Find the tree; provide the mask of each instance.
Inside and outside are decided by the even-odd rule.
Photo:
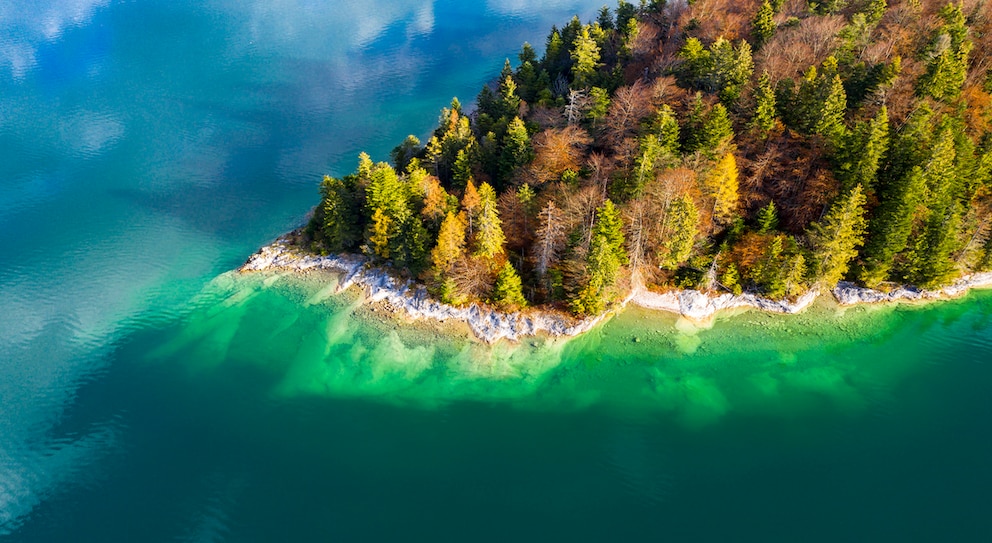
[[[752,21],[752,35],[755,42],[755,46],[759,48],[770,40],[775,30],[776,26],[773,19],[775,11],[768,0],[764,0],[757,13]]]
[[[320,190],[322,196],[319,208],[320,214],[319,228],[324,246],[328,250],[332,252],[340,252],[353,248],[360,235],[360,230],[356,231],[356,227],[359,223],[358,214],[352,193],[341,179],[325,176],[321,184]],[[319,217],[315,212],[315,220]]]
[[[596,72],[601,65],[600,60],[600,50],[599,46],[589,33],[589,25],[582,27],[573,45],[570,55],[573,62],[572,70],[573,76],[573,88],[582,89],[592,85]]]
[[[715,221],[720,224],[729,224],[736,213],[738,202],[738,171],[735,158],[733,153],[726,153],[705,179],[705,189],[709,197],[713,199],[713,216]]]
[[[492,187],[487,183],[483,183],[479,189],[480,204],[478,220],[478,229],[475,239],[475,255],[490,259],[494,258],[497,254],[502,254],[504,250],[503,246],[506,240],[501,227],[501,221],[498,215],[496,195]]]
[[[625,239],[623,231],[623,224],[620,213],[611,200],[606,199],[602,205],[596,210],[596,221],[593,230],[593,236],[603,236],[608,244],[618,262],[625,264],[628,259],[625,248]]]
[[[493,302],[501,308],[510,309],[514,308],[525,307],[527,303],[524,297],[521,280],[516,271],[508,260],[503,266],[497,275],[491,298]]]
[[[538,215],[539,226],[536,233],[535,254],[537,259],[536,270],[538,276],[543,277],[547,272],[548,268],[557,262],[560,251],[564,245],[565,237],[565,228],[562,214],[553,201],[549,201]]]
[[[822,221],[814,224],[810,229],[809,238],[814,250],[817,266],[816,270],[819,282],[827,288],[832,288],[846,275],[850,263],[857,255],[857,249],[863,244],[866,227],[864,208],[866,201],[862,187],[858,185],[848,193],[839,197]]]
[[[842,154],[843,158],[839,169],[838,176],[842,183],[842,190],[848,190],[856,185],[862,185],[867,192],[871,192],[874,186],[882,158],[888,149],[889,141],[889,124],[886,106],[882,106],[877,114],[870,122],[860,123],[848,138]]]
[[[659,257],[660,266],[665,269],[674,270],[684,263],[691,254],[698,231],[699,214],[694,202],[688,194],[684,194],[673,201],[666,214],[666,230],[669,236],[663,241]]]
[[[371,227],[369,239],[370,247],[373,256],[383,260],[388,260],[391,255],[391,240],[394,226],[392,218],[382,210],[384,208],[376,208],[372,216]]]
[[[465,213],[467,220],[467,231],[470,239],[474,234],[474,225],[475,219],[479,212],[481,205],[481,199],[473,181],[469,179],[461,201],[461,206]]]
[[[408,135],[404,142],[397,146],[391,151],[390,156],[397,170],[404,171],[412,159],[417,156],[421,149],[420,147],[421,143],[417,137],[412,135]]]
[[[832,142],[839,142],[845,131],[844,118],[847,107],[846,93],[840,75],[834,75],[830,83],[829,89],[818,116],[813,126],[813,132],[822,135]]]
[[[436,245],[431,252],[432,261],[435,271],[441,274],[446,273],[454,262],[463,256],[465,252],[466,225],[464,219],[464,214],[455,214],[449,211],[441,225]]]
[[[939,30],[929,53],[930,58],[925,72],[918,81],[917,91],[920,96],[930,96],[937,100],[949,101],[958,97],[967,77],[968,59],[974,43],[967,39],[968,28],[965,17],[959,5],[949,2],[939,12],[945,23]]]
[[[519,117],[514,117],[508,127],[507,132],[503,139],[502,151],[499,163],[499,182],[506,183],[512,178],[517,169],[533,159],[533,153],[529,136],[525,125]]]
[[[776,229],[778,225],[778,215],[773,201],[769,201],[769,203],[760,210],[757,217],[759,230],[759,233],[768,233]]]
[[[751,123],[751,127],[764,134],[771,130],[775,125],[777,115],[775,94],[770,82],[770,77],[766,71],[759,78],[757,86],[755,90],[755,108]]]

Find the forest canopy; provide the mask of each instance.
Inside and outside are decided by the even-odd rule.
[[[558,306],[582,315],[601,312],[633,286],[755,292],[772,298],[795,297],[812,288],[832,288],[843,279],[882,290],[902,283],[934,288],[969,272],[992,269],[992,145],[989,124],[992,84],[992,10],[984,0],[951,3],[923,0],[745,0],[647,1],[635,6],[623,0],[614,8],[604,6],[594,21],[573,20],[550,30],[541,52],[528,44],[476,98],[474,109],[465,109],[457,99],[441,111],[437,129],[424,142],[412,135],[393,150],[390,165],[361,154],[356,172],[341,178],[325,177],[320,187],[321,199],[305,232],[310,249],[320,252],[360,252],[426,284],[436,296],[452,304],[487,302],[510,310],[536,304]]]

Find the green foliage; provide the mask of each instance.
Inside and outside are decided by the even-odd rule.
[[[719,283],[729,290],[733,295],[738,295],[742,294],[743,290],[740,284],[740,275],[737,266],[733,263],[729,263],[722,273],[719,277]]]
[[[582,89],[592,86],[595,82],[595,78],[598,68],[602,66],[600,48],[594,39],[589,35],[589,25],[582,27],[576,39],[570,52],[570,56],[573,62],[572,69],[574,89]]]
[[[623,229],[623,222],[620,213],[611,200],[607,199],[602,206],[597,209],[595,225],[593,229],[593,233],[594,237],[603,236],[617,261],[622,265],[627,263],[628,258],[625,248],[625,239]]]
[[[525,307],[527,303],[523,293],[521,278],[508,260],[500,270],[497,275],[491,297],[492,301],[501,308],[513,309],[518,308]]]
[[[866,227],[864,208],[866,201],[862,186],[858,185],[849,192],[840,196],[823,219],[812,226],[808,235],[816,258],[816,272],[818,281],[827,288],[833,288],[846,274],[850,264],[857,255],[857,249],[863,244]]]
[[[514,117],[510,123],[502,143],[502,150],[499,161],[499,175],[498,182],[501,186],[511,180],[517,169],[533,159],[533,152],[529,136],[525,125],[519,117]]]
[[[685,129],[682,133],[684,141],[682,147],[686,153],[699,152],[708,158],[713,159],[727,148],[734,136],[732,123],[726,109],[722,104],[718,103],[707,111],[702,101],[701,95],[697,94]]]
[[[417,156],[421,149],[421,142],[416,136],[408,135],[404,142],[393,149],[390,154],[390,157],[397,170],[402,171],[406,169],[412,159]]]
[[[591,87],[589,95],[590,105],[586,115],[594,124],[605,118],[609,110],[610,102],[609,94],[607,90],[599,87]]]
[[[773,19],[775,11],[771,4],[768,0],[764,0],[752,21],[752,35],[755,42],[755,47],[759,48],[770,40],[775,31],[775,24]]]
[[[768,233],[776,229],[779,221],[777,212],[775,206],[774,201],[769,201],[769,203],[760,210],[757,217],[758,231],[763,234]]]
[[[940,101],[949,101],[957,98],[967,77],[969,55],[973,47],[973,43],[967,39],[968,30],[965,17],[959,4],[949,3],[941,9],[940,14],[945,24],[940,28],[927,53],[929,58],[926,71],[918,80],[917,93],[921,96],[929,96]]]
[[[353,190],[346,185],[344,181],[325,175],[320,187],[321,197],[321,202],[316,211],[314,217],[320,236],[320,241],[325,249],[335,253],[353,249],[360,237],[360,228],[359,207],[355,199]]]
[[[662,245],[659,255],[659,264],[663,269],[674,270],[683,264],[690,256],[698,233],[699,213],[691,197],[684,194],[673,201],[667,212],[665,221],[668,234]]]
[[[504,252],[504,244],[506,239],[501,227],[502,223],[498,214],[495,190],[487,183],[483,183],[478,190],[480,201],[480,208],[478,218],[478,222],[475,239],[475,255],[491,259]]]
[[[841,182],[843,191],[848,190],[859,184],[863,186],[867,192],[871,193],[876,182],[877,174],[883,155],[887,152],[889,143],[889,125],[887,109],[884,105],[871,121],[859,123],[847,138],[840,154],[840,163],[837,169],[837,175]]]
[[[681,82],[685,86],[694,88],[710,93],[717,93],[721,101],[728,104],[733,103],[739,96],[741,91],[750,79],[753,73],[754,66],[750,44],[742,40],[735,49],[732,43],[721,36],[707,49],[695,38],[689,38],[679,53],[682,63],[677,73]]]
[[[751,121],[751,127],[763,134],[765,134],[775,126],[777,115],[775,94],[770,82],[770,77],[766,71],[759,78],[754,94],[755,102],[754,114]]]

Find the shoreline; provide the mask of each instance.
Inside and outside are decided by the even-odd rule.
[[[615,307],[597,316],[579,319],[564,313],[537,309],[507,313],[476,303],[463,307],[450,306],[430,297],[425,287],[412,281],[394,277],[384,268],[365,268],[369,260],[359,255],[335,255],[323,256],[305,253],[293,246],[288,234],[259,249],[237,271],[241,273],[282,269],[306,273],[312,271],[330,271],[341,275],[336,293],[354,286],[362,290],[365,304],[382,303],[399,310],[413,320],[455,321],[465,324],[478,339],[491,344],[503,339],[514,341],[533,336],[574,337],[590,330],[630,304],[649,310],[669,312],[697,323],[704,323],[714,318],[719,312],[734,309],[753,309],[782,314],[798,314],[811,305],[822,295],[817,289],[812,289],[794,301],[769,299],[750,293],[736,294],[712,294],[695,290],[673,290],[660,294],[638,287]],[[942,301],[960,297],[974,288],[992,288],[992,272],[983,272],[962,277],[950,285],[932,291],[904,286],[885,292],[858,286],[848,282],[842,282],[829,292],[841,307],[868,304]]]

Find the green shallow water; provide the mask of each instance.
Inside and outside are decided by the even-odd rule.
[[[333,280],[319,276],[223,274],[196,296],[186,316],[134,334],[118,344],[110,357],[113,372],[80,389],[74,410],[58,429],[73,436],[103,424],[110,442],[76,486],[41,503],[19,535],[25,541],[60,540],[67,525],[80,540],[187,540],[191,541],[370,540],[454,541],[663,539],[681,541],[984,541],[990,533],[989,512],[992,362],[992,292],[978,292],[963,300],[929,305],[834,308],[823,303],[796,317],[752,312],[721,316],[708,328],[697,328],[668,314],[630,309],[577,339],[540,339],[486,346],[465,336],[374,314],[351,291],[335,297]]]

